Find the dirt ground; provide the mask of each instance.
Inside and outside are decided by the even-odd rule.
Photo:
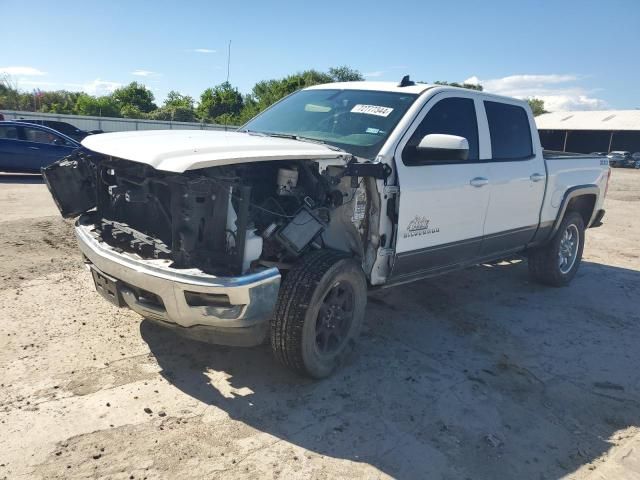
[[[528,281],[526,262],[517,261],[475,268],[370,295],[365,330],[357,353],[348,366],[327,381],[313,382],[288,373],[273,361],[268,348],[238,349],[211,346],[184,340],[100,299],[80,261],[69,223],[60,219],[44,185],[37,178],[0,175],[0,478],[71,478],[154,479],[219,478],[288,479],[292,478],[553,479],[640,479],[640,171],[614,170],[604,227],[588,231],[584,262],[570,288],[546,289]]]

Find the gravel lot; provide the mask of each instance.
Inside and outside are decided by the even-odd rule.
[[[0,175],[0,478],[268,478],[490,478],[640,478],[640,171],[616,169],[613,173],[604,227],[588,231],[584,263],[571,287],[560,289],[544,288],[528,282],[526,262],[516,261],[478,268],[371,294],[363,338],[354,360],[335,376],[319,383],[302,379],[278,367],[267,348],[239,349],[216,347],[180,339],[129,312],[109,306],[93,290],[90,276],[82,267],[69,224],[60,218],[43,184],[34,177]]]

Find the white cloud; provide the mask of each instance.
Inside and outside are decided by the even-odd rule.
[[[132,72],[131,71],[131,75],[138,76],[146,77],[156,75],[159,73],[155,72],[141,69],[137,69]]]
[[[97,79],[83,84],[73,83],[66,83],[65,86],[73,90],[85,92],[89,94],[98,96],[112,93],[114,90],[122,86],[120,82],[104,81],[100,79]]]
[[[7,67],[0,67],[0,74],[12,75],[17,76],[42,76],[47,74],[39,69],[33,67],[21,66],[9,66]]]
[[[578,85],[581,78],[575,75],[561,74],[550,74],[546,75],[514,75],[492,79],[480,79],[476,76],[468,77],[463,83],[480,84],[488,92],[524,99],[533,97],[542,99],[545,104],[545,108],[550,111],[579,110],[594,110],[606,108],[608,104],[603,100],[592,96],[592,92]]]
[[[375,78],[380,77],[386,72],[382,71],[373,71],[371,72],[363,73],[363,76],[366,78]]]
[[[193,52],[200,53],[209,54],[214,53],[217,51],[213,49],[201,48],[197,48],[192,50]]]

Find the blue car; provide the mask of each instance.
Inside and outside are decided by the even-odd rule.
[[[41,169],[68,155],[76,149],[81,147],[80,143],[50,128],[43,126],[10,121],[0,121],[0,171],[20,173],[39,173]]]

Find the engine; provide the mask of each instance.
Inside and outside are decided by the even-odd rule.
[[[96,163],[96,228],[103,240],[116,248],[137,254],[144,258],[169,258],[176,268],[198,268],[208,273],[223,275],[244,273],[261,265],[285,268],[310,249],[328,247],[360,253],[362,240],[367,232],[366,212],[367,196],[362,180],[349,175],[346,166],[329,166],[323,169],[318,162],[308,160],[259,162],[217,167],[180,174],[159,171],[143,164],[105,157]]]

